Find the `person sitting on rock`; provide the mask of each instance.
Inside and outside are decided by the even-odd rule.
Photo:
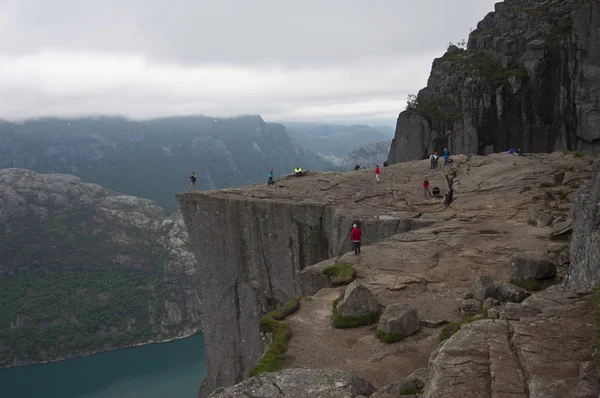
[[[430,185],[429,181],[427,177],[426,176],[423,183],[424,191],[424,195],[427,199],[427,197],[431,197],[431,193],[429,190],[429,185]]]
[[[302,176],[302,171],[301,167],[296,167],[295,170],[295,175],[298,177]]]
[[[189,178],[190,178],[190,192],[195,190],[196,179],[197,179],[195,172],[192,172],[192,173]]]
[[[433,196],[436,198],[441,198],[440,190],[438,186],[434,186],[432,190]]]
[[[350,238],[353,244],[355,255],[360,255],[361,251],[360,249],[361,231],[358,227],[357,224],[353,224],[353,229],[352,229]]]
[[[354,169],[356,171],[360,170],[361,169],[360,165],[357,164]]]
[[[273,177],[273,168],[270,168],[268,171],[268,185],[270,185],[274,184]]]

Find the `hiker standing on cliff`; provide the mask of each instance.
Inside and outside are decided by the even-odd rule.
[[[426,176],[423,182],[424,194],[424,195],[427,199],[427,197],[432,197],[432,195],[430,191],[429,190],[429,185],[430,185],[429,181],[427,177]]]
[[[268,185],[270,185],[274,184],[273,177],[273,168],[270,168],[268,171]]]
[[[350,240],[352,241],[354,249],[355,255],[360,255],[361,251],[360,249],[361,231],[358,227],[357,224],[353,224],[353,228],[351,232]]]
[[[192,173],[189,178],[190,178],[190,192],[193,191],[195,191],[196,177],[196,176],[195,172],[192,172]]]
[[[379,165],[377,165],[375,170],[376,182],[379,183],[380,181],[379,177],[380,171]]]

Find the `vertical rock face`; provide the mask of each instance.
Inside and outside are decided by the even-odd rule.
[[[594,176],[588,184],[580,190],[574,201],[572,209],[573,231],[570,247],[570,266],[564,280],[564,285],[570,289],[581,290],[589,290],[600,281],[600,161],[596,161],[594,166],[595,172]]]
[[[350,250],[349,232],[354,221],[336,213],[335,208],[325,202],[299,203],[289,200],[255,199],[250,190],[247,194],[240,190],[189,193],[177,195],[200,271],[201,302],[208,374],[199,396],[205,396],[218,387],[229,386],[241,381],[262,354],[265,347],[259,329],[260,316],[288,301],[295,295],[304,294],[299,275],[303,268]],[[364,244],[372,243],[395,234],[399,229],[407,231],[414,227],[410,221],[402,223],[397,220],[376,220],[363,222],[364,229],[362,240]]]
[[[596,28],[600,23],[600,5],[597,1],[574,0],[509,0],[495,5],[495,11],[488,14],[470,34],[466,50],[451,45],[444,56],[434,60],[427,86],[418,93],[416,101],[400,114],[388,158],[390,164],[423,158],[433,151],[441,152],[447,146],[452,153],[483,154],[507,150],[512,147],[519,148],[526,152],[547,152],[569,149],[600,155],[600,133],[596,127],[600,121],[600,31]]]

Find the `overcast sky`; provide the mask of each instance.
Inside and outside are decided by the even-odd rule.
[[[441,56],[449,42],[462,40],[492,8],[496,1],[484,0],[210,0],[0,0],[0,118],[12,120],[39,116],[122,115],[134,118],[190,114],[221,116],[260,114],[266,121],[283,120],[367,122],[393,125],[398,114],[404,107],[407,94],[416,92],[426,84],[433,58]]]

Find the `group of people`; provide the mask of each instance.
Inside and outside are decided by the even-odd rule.
[[[429,158],[430,162],[430,169],[437,169],[439,161],[439,159],[438,152],[433,152]],[[450,157],[450,151],[446,148],[445,148],[443,153],[444,159],[444,166],[450,165],[452,163],[452,159]]]

